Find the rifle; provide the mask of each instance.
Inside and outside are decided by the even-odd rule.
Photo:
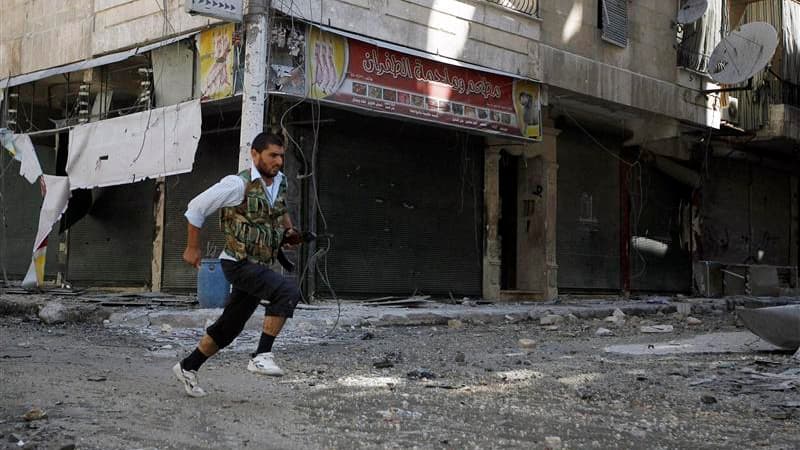
[[[295,229],[296,233],[290,237],[288,234],[290,230],[285,231],[277,253],[277,260],[284,269],[289,272],[293,272],[295,268],[295,264],[289,260],[285,253],[284,254],[283,246],[287,244],[292,245],[298,245],[302,243],[310,243],[317,239],[317,236],[314,232],[306,231],[301,232]]]

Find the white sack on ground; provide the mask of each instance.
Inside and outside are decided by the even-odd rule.
[[[144,179],[190,172],[200,137],[202,119],[199,100],[179,104],[78,126],[74,128],[70,136],[69,155],[66,167],[72,189],[98,187],[133,183]]]
[[[0,133],[0,144],[8,150],[16,160],[21,161],[20,174],[31,184],[35,183],[42,174],[42,170],[35,149],[29,136],[25,134]]]

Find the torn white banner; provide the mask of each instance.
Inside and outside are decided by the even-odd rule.
[[[72,189],[98,187],[133,183],[144,179],[190,172],[201,133],[202,118],[199,99],[179,104],[78,126],[70,133],[69,154],[66,168]]]
[[[47,238],[53,227],[58,221],[66,210],[71,195],[69,178],[61,176],[43,175],[42,182],[44,186],[44,200],[40,212],[37,234],[34,243],[31,264],[22,284],[23,288],[30,289],[42,285],[44,278],[44,269],[46,254]]]
[[[0,132],[0,144],[8,150],[13,158],[21,162],[20,173],[31,184],[35,183],[42,174],[42,170],[35,149],[29,136],[25,134],[13,134],[6,132]]]

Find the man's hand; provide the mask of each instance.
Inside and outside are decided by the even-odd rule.
[[[302,237],[299,231],[293,228],[290,228],[285,230],[283,241],[283,249],[293,249],[297,247],[302,243]]]
[[[198,269],[199,269],[202,256],[202,253],[199,247],[195,247],[187,246],[183,254],[183,258],[185,262],[193,266]]]

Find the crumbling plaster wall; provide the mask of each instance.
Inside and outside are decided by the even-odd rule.
[[[66,64],[188,32],[216,22],[216,20],[198,16],[192,16],[184,12],[183,0],[0,0],[0,78],[17,75]],[[166,12],[161,8],[166,2]]]

